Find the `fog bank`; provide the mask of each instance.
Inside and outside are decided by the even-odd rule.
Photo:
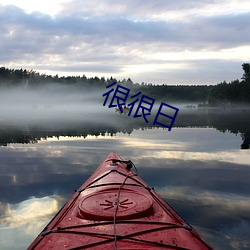
[[[44,121],[77,120],[84,121],[85,117],[88,121],[91,115],[96,114],[106,114],[110,113],[110,109],[103,107],[103,103],[104,99],[102,95],[101,91],[89,91],[82,89],[59,85],[54,85],[36,89],[21,88],[9,89],[0,89],[0,121],[1,123],[9,121],[16,122],[39,122]]]

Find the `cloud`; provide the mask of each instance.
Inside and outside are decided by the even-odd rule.
[[[1,57],[0,62],[3,66],[30,68],[44,72],[83,74],[87,73],[100,76],[114,76],[121,79],[130,77],[138,81],[150,81],[154,83],[174,83],[178,81],[184,83],[214,83],[226,80],[233,80],[241,77],[240,64],[250,58],[245,55],[242,59],[240,48],[244,47],[249,48],[250,33],[249,29],[250,15],[246,8],[247,2],[243,1],[243,7],[232,7],[235,1],[180,1],[176,2],[154,1],[135,1],[119,2],[111,0],[101,1],[74,1],[65,2],[63,9],[54,16],[37,11],[30,13],[21,8],[12,5],[0,6],[0,36],[1,42],[0,49]],[[235,51],[233,59],[229,58],[227,48]],[[238,68],[231,69],[232,64],[238,64]],[[203,69],[206,73],[201,77]],[[222,63],[223,67],[216,67]],[[204,68],[204,64],[210,65]],[[198,71],[193,71],[194,67]]]
[[[188,16],[193,17],[193,15],[201,16],[200,12],[201,13],[206,13],[213,12],[217,9],[226,13],[230,12],[242,12],[242,8],[244,11],[245,5],[249,6],[247,0],[242,0],[240,8],[237,4],[236,7],[233,0],[229,1],[228,0],[212,1],[207,0],[203,1],[193,0],[187,1],[183,0],[175,1],[166,1],[158,0],[154,1],[146,0],[142,2],[141,0],[129,0],[125,2],[119,2],[112,0],[106,0],[101,2],[97,0],[90,1],[90,0],[83,2],[79,0],[69,1],[70,2],[65,3],[64,8],[61,12],[64,15],[75,15],[91,17],[92,16],[111,16],[130,17],[139,20],[160,19],[162,18],[170,20],[178,18],[182,19],[188,17]]]
[[[32,198],[28,200],[26,200],[18,204],[12,205],[8,204],[6,211],[5,209],[5,214],[6,216],[1,219],[0,222],[8,225],[13,228],[14,227],[19,227],[24,224],[33,224],[34,226],[34,220],[40,221],[42,218],[51,217],[51,215],[55,214],[58,210],[59,209],[57,200],[53,197],[45,197],[41,198]],[[28,233],[33,233],[32,230]]]
[[[32,38],[27,45],[28,48],[33,42],[37,46],[41,45],[45,49],[49,44],[54,48],[74,47],[74,44],[81,45],[81,42],[94,45],[102,44],[106,42],[110,45],[130,44],[163,42],[167,45],[173,43],[179,46],[192,49],[196,48],[197,44],[204,48],[214,44],[224,46],[230,46],[230,44],[239,46],[248,44],[250,34],[246,33],[243,40],[239,35],[248,30],[248,24],[250,20],[250,13],[234,15],[225,15],[213,17],[196,17],[186,23],[178,20],[169,22],[166,20],[138,20],[127,17],[113,16],[99,16],[95,17],[69,16],[58,15],[56,18],[37,12],[29,14],[14,6],[5,6],[1,13],[3,22],[1,26],[13,42],[12,35],[16,38],[24,37]],[[64,43],[66,39],[69,43]]]
[[[0,218],[0,232],[1,249],[26,249],[29,245],[42,230],[45,226],[52,218],[56,213],[62,205],[62,198],[58,196],[45,196],[47,197],[37,198],[32,197],[17,204],[5,204],[5,208],[4,212]],[[16,238],[13,240],[13,236]]]
[[[203,191],[199,189],[195,193],[194,189],[190,189],[184,186],[185,187],[163,187],[156,190],[161,196],[167,200],[169,198],[177,200],[184,201],[188,203],[198,204],[201,206],[216,206],[220,207],[219,212],[218,210],[217,216],[228,216],[228,214],[233,214],[234,217],[239,217],[248,211],[250,206],[250,199],[246,196],[233,195],[233,194],[229,195],[216,192]]]

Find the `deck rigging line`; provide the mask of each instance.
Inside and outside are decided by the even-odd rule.
[[[117,215],[119,207],[120,201],[120,196],[121,190],[125,184],[128,178],[134,176],[134,175],[138,175],[138,172],[135,166],[132,161],[127,161],[115,160],[114,163],[118,162],[125,163],[127,168],[132,169],[130,168],[134,167],[136,171],[136,173],[135,173],[132,171],[128,173],[123,182],[119,187],[119,188],[117,192],[117,198],[115,204],[116,204],[116,208],[115,209],[113,222],[114,226],[114,249],[117,250],[117,238],[116,225]]]

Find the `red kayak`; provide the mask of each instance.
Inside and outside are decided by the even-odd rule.
[[[32,243],[28,249],[104,249],[121,249],[125,250],[140,249],[190,249],[194,250],[199,249],[212,249],[189,224],[174,211],[172,207],[165,202],[159,195],[138,176],[131,161],[125,161],[115,153],[110,153],[93,174],[76,192]]]

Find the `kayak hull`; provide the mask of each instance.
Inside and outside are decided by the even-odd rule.
[[[37,237],[28,249],[107,249],[193,249],[212,249],[188,223],[175,212],[171,206],[167,203],[145,182],[132,170],[133,164],[129,161],[125,161],[115,153],[110,153],[91,176],[74,194],[71,198]]]

